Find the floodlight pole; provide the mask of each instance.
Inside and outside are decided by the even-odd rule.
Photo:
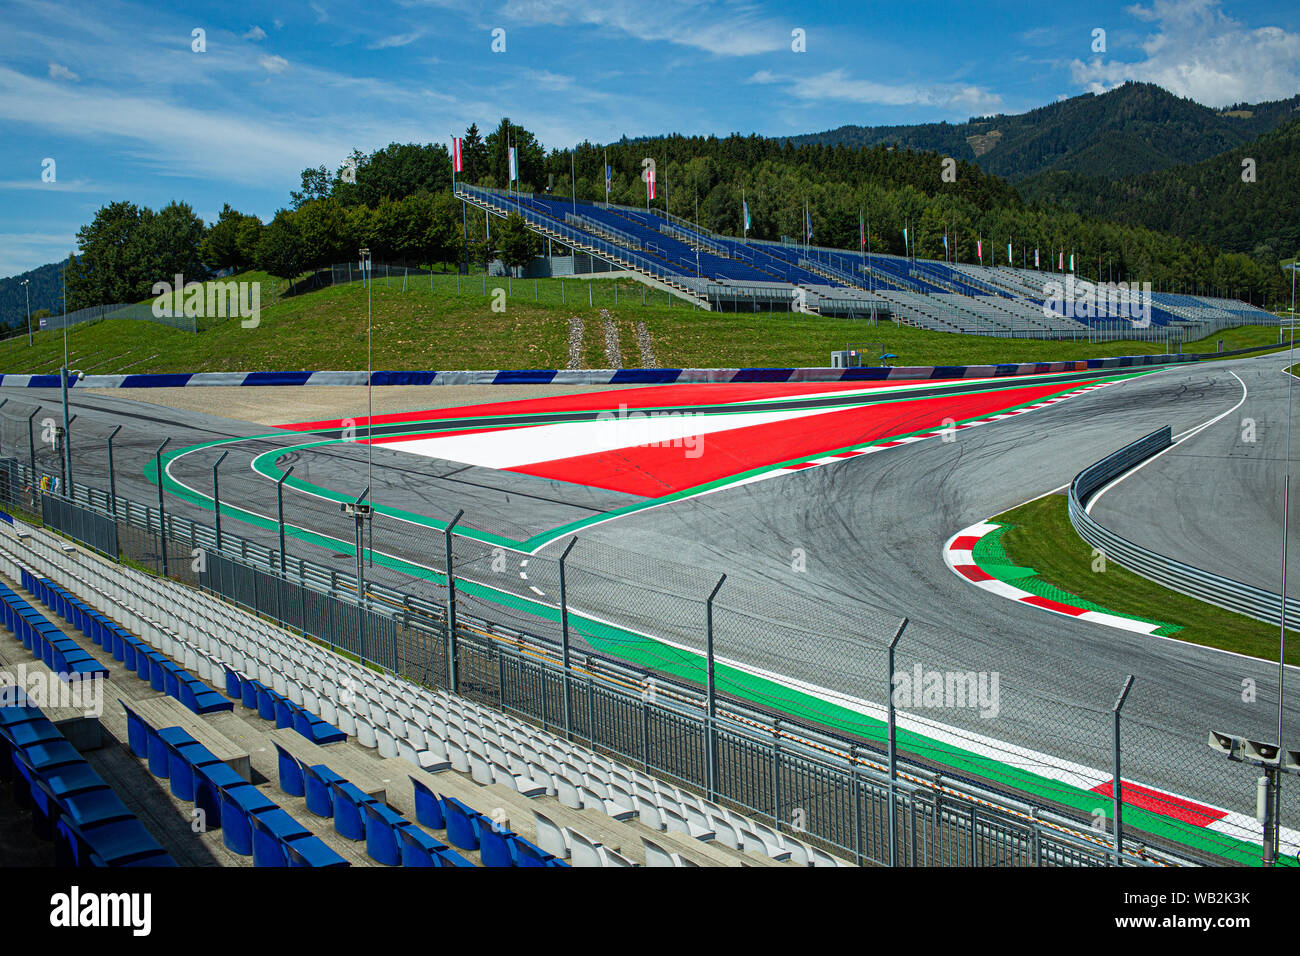
[[[576,535],[570,541],[559,560],[559,577],[562,642],[562,652],[563,712],[566,739],[572,738],[570,687],[570,637],[568,613],[565,562],[577,541]]]
[[[283,484],[293,472],[295,466],[290,466],[282,475],[277,482],[277,504],[278,526],[280,558],[280,569],[283,576],[286,572],[285,537],[285,529],[283,503]]]
[[[113,454],[113,440],[123,426],[118,424],[108,437],[107,443],[109,481],[110,510],[115,520],[117,515],[115,481],[115,472]]]
[[[164,477],[161,461],[161,452],[171,440],[168,436],[158,447],[155,453],[158,491],[159,527],[160,549],[162,573],[164,578],[168,577],[168,567],[165,518],[163,493]]]
[[[706,754],[707,758],[706,773],[706,790],[709,800],[717,799],[718,780],[717,739],[716,716],[717,712],[716,697],[713,613],[713,601],[727,578],[723,573],[706,602],[706,689],[707,723]]]
[[[369,495],[370,488],[368,484],[353,503],[353,511],[355,530],[356,576],[356,595],[358,626],[358,654],[363,666],[365,661],[364,606],[365,585],[364,580],[364,559],[363,552],[364,534],[363,523],[365,517],[360,508],[361,502]]]
[[[31,282],[30,278],[25,278],[22,282],[23,291],[27,292],[27,347],[31,348]],[[1291,311],[1295,312],[1295,277],[1292,275],[1291,304]]]
[[[224,451],[212,467],[213,484],[215,547],[218,554],[222,549],[221,512],[220,504],[218,469],[227,456],[229,452]]]
[[[372,390],[373,369],[372,350],[372,300],[371,255],[368,248],[361,248],[360,253],[367,290],[367,403],[368,407],[367,418],[367,490],[373,485],[372,467],[373,451],[372,437],[373,433],[373,413]],[[372,547],[370,560],[373,567],[373,549]]]
[[[64,433],[63,450],[66,463],[65,472],[64,492],[71,501],[72,495],[71,483],[73,478],[70,445],[70,429],[68,391],[68,379],[69,371],[66,365],[66,353],[65,356],[65,365],[60,369]]]
[[[448,594],[447,613],[447,671],[448,687],[451,693],[457,693],[458,682],[457,653],[456,596],[451,541],[454,528],[464,514],[461,508],[444,530],[444,537],[446,561],[446,574]]]
[[[1121,711],[1134,681],[1134,676],[1129,674],[1116,701],[1113,710],[1113,769],[1112,796],[1116,865],[1122,865],[1123,843],[1122,820],[1122,808],[1123,802],[1121,776]]]
[[[29,429],[30,481],[34,492],[37,484],[34,444],[33,423],[35,416],[40,412],[40,406],[37,405],[29,417]]]
[[[897,775],[896,746],[896,719],[893,688],[893,681],[895,670],[895,649],[909,621],[905,617],[900,623],[888,647],[888,661],[889,683],[887,698],[887,716],[888,726],[887,749],[889,784],[889,835],[888,842],[890,867],[896,866],[897,812],[895,793],[895,783]]]

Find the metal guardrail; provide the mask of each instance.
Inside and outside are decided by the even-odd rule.
[[[1126,568],[1157,583],[1187,595],[1277,626],[1281,623],[1281,595],[1203,570],[1152,551],[1111,531],[1095,521],[1087,511],[1087,503],[1097,491],[1137,465],[1174,444],[1170,425],[1166,426],[1111,454],[1080,472],[1070,484],[1068,502],[1070,522],[1083,540]],[[1287,599],[1287,616],[1293,620],[1300,620],[1300,599]]]

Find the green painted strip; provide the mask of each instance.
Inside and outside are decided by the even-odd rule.
[[[1086,815],[1110,817],[1110,798],[901,728],[896,736],[901,749],[966,774],[1068,807]],[[854,709],[725,664],[715,666],[715,679],[720,692],[883,746],[887,730],[885,722]],[[597,651],[703,686],[705,661],[699,654],[571,610],[570,624]],[[1258,865],[1259,849],[1243,841],[1133,806],[1124,807],[1125,824],[1132,830],[1147,833],[1245,865]],[[460,580],[457,589],[467,595],[558,623],[558,607],[472,581]],[[373,557],[388,567],[417,578],[445,583],[445,574],[377,551]],[[286,526],[286,534],[332,550],[355,554],[354,544],[306,529]],[[165,487],[180,498],[204,507],[212,500],[167,476]],[[279,527],[275,522],[223,503],[221,510],[261,527]],[[232,439],[192,446],[167,456],[168,462],[189,451],[246,439]],[[151,481],[159,480],[152,463],[144,471]],[[700,491],[691,489],[665,499],[672,500]],[[709,484],[720,488],[745,476]],[[823,457],[834,452],[823,452],[800,460]],[[745,473],[752,474],[784,466],[780,465]],[[432,528],[440,525],[432,519],[423,519]],[[1297,865],[1289,857],[1284,865]],[[1135,376],[1115,376],[1113,381]]]
[[[1041,579],[1035,570],[1014,565],[1006,554],[1001,542],[1002,536],[1016,526],[1005,523],[991,522],[998,525],[997,529],[983,536],[972,550],[972,556],[977,566],[997,579],[1014,585],[1028,592],[1062,603],[1112,615],[1146,624],[1154,625],[1158,628],[1154,633],[1160,636],[1170,636],[1181,631],[1182,627],[1153,619],[1115,611],[1060,588]]]

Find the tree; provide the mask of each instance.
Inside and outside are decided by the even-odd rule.
[[[472,123],[466,130],[462,142],[462,152],[463,170],[459,177],[466,182],[477,184],[488,170],[489,160],[489,151],[482,138],[476,123]]]
[[[528,230],[525,220],[517,213],[512,213],[494,234],[497,250],[506,266],[514,268],[525,266],[540,252],[541,245],[538,237]]]
[[[263,232],[257,247],[257,266],[274,276],[293,280],[307,268],[308,259],[294,213],[282,208]]]
[[[513,123],[507,118],[503,118],[497,129],[488,135],[485,144],[488,155],[488,172],[495,184],[504,186],[509,183],[509,147],[516,147],[519,166],[517,180],[520,188],[532,192],[545,180],[545,155],[541,145],[529,131]]]
[[[158,212],[126,202],[114,202],[100,208],[91,223],[78,231],[79,255],[70,261],[66,271],[68,310],[73,310],[94,305],[141,301],[149,297],[154,283],[160,281],[172,282],[178,273],[185,281],[202,280],[209,275],[200,252],[205,233],[204,224],[188,204],[173,202]]]
[[[241,272],[253,263],[256,235],[242,235],[248,229],[260,234],[261,224],[257,218],[240,213],[227,203],[223,207],[217,222],[208,228],[200,249],[203,261],[210,268],[217,271],[229,269]]]
[[[461,203],[449,192],[441,192],[432,200],[431,217],[424,239],[424,246],[431,264],[436,263],[459,262],[462,254],[462,226]]]
[[[451,186],[451,161],[445,146],[441,144],[392,144],[371,154],[357,170],[357,195],[362,203],[375,209],[383,198],[398,200],[422,191],[433,193]]]
[[[301,190],[290,192],[292,205],[295,210],[305,203],[327,197],[331,191],[331,179],[324,165],[314,168],[304,169],[301,174]]]
[[[154,282],[161,280],[172,281],[175,275],[183,275],[186,282],[208,278],[209,272],[203,261],[201,249],[206,230],[202,220],[187,203],[172,202],[155,214],[146,208],[143,212],[141,221],[143,253],[147,270],[147,281],[150,288],[141,291],[141,298],[150,293]]]
[[[146,282],[142,261],[141,209],[132,203],[122,201],[108,204],[98,210],[90,223],[80,228],[77,234],[80,256],[69,263],[66,270],[67,307],[70,311],[94,305],[134,301],[145,296],[133,294]]]
[[[324,268],[336,262],[351,258],[355,251],[355,244],[347,231],[347,217],[334,199],[328,198],[305,203],[291,215],[299,238],[303,265],[316,269]]]

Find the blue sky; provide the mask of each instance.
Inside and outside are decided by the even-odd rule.
[[[178,198],[212,222],[224,201],[266,220],[284,205],[304,166],[338,166],[354,146],[366,152],[393,141],[444,141],[473,122],[490,129],[504,115],[536,132],[546,147],[664,132],[794,134],[856,124],[958,121],[992,112],[1018,113],[1069,95],[1107,89],[1128,79],[1150,81],[1211,106],[1281,98],[1300,91],[1300,4],[1239,0],[1148,0],[1144,3],[874,2],[775,3],[758,0],[625,0],[466,2],[458,0],[313,0],[278,3],[193,3],[183,8],[114,0],[0,1],[0,277],[59,259],[74,248],[76,231],[105,202],[124,199],[156,208]],[[1106,52],[1093,53],[1093,30],[1106,30]],[[53,158],[55,182],[42,182],[42,162]],[[505,30],[505,52],[491,51],[496,29]],[[205,30],[205,52],[194,52],[193,30]],[[804,31],[806,50],[792,50],[794,30]]]

